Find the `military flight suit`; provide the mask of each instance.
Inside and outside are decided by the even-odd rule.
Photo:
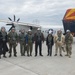
[[[49,56],[49,55],[52,56],[52,46],[54,45],[54,41],[53,36],[54,35],[50,34],[47,36],[46,43],[46,44],[48,48],[48,55],[47,56]]]
[[[20,50],[21,56],[25,56],[25,51],[26,47],[25,36],[26,36],[25,33],[20,33],[19,36],[20,48]]]
[[[9,57],[11,57],[12,52],[12,48],[13,48],[14,56],[16,57],[17,56],[16,53],[17,55],[16,48],[18,41],[18,36],[16,32],[9,32],[8,36],[9,44],[9,49],[10,47],[9,52],[10,53]]]
[[[32,55],[33,44],[34,40],[33,39],[34,37],[32,33],[30,35],[28,32],[28,49],[27,53],[29,56],[33,56]]]
[[[73,38],[72,34],[68,35],[67,33],[65,36],[65,40],[66,48],[67,56],[71,57],[72,52],[72,48]]]
[[[64,35],[62,34],[57,34],[59,35],[55,35],[54,39],[56,51],[55,49],[55,56],[57,56],[58,50],[59,47],[59,52],[61,57],[62,55],[62,46],[64,42]]]

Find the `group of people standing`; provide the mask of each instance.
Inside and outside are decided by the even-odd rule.
[[[42,56],[43,56],[42,51],[42,43],[44,43],[44,39],[45,41],[44,37],[43,33],[42,33],[40,28],[38,28],[36,33],[34,35],[30,29],[29,29],[27,33],[26,34],[24,29],[21,30],[20,34],[17,34],[16,30],[14,29],[16,28],[12,28],[10,32],[9,31],[8,35],[5,29],[5,27],[1,27],[0,36],[0,57],[1,59],[2,54],[4,58],[8,58],[6,56],[6,52],[9,52],[9,57],[13,56],[12,55],[12,48],[13,50],[14,56],[17,57],[17,53],[16,48],[19,42],[20,44],[20,50],[21,56],[25,56],[25,55],[27,51],[27,56],[30,57],[28,56],[32,56],[33,46],[34,42],[35,44],[35,57],[37,56],[38,52],[38,46],[39,48],[39,55]],[[58,50],[59,49],[60,56],[62,57],[62,51],[65,51],[65,49],[67,54],[65,55],[70,57],[69,58],[71,57],[72,51],[73,36],[72,35],[70,32],[70,30],[68,30],[66,31],[66,35],[63,35],[61,30],[58,30],[56,35],[53,35],[51,30],[50,32],[49,30],[48,35],[46,39],[46,44],[48,49],[48,53],[47,56],[52,56],[52,48],[55,43],[55,55],[53,56],[57,56]],[[9,47],[8,49],[7,42],[9,46]]]

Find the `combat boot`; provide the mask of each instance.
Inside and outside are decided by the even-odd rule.
[[[7,58],[5,55],[2,57]]]
[[[67,50],[67,54],[64,56],[68,56],[69,55]]]
[[[49,56],[49,54],[46,55]]]
[[[30,56],[32,56],[32,53],[30,51]]]
[[[11,57],[11,54],[8,56]]]
[[[29,55],[32,56],[32,54]]]
[[[70,52],[70,55],[72,55],[72,52]]]
[[[70,58],[71,58],[70,54],[69,57]]]
[[[62,54],[59,55],[62,57]]]
[[[37,56],[36,54],[35,57]]]
[[[25,56],[25,54],[22,55]]]
[[[5,54],[2,55],[4,56],[2,57],[7,58]]]
[[[15,55],[14,53],[14,57],[17,57],[16,53]]]
[[[23,56],[23,54],[20,55]]]
[[[39,56],[44,56],[42,54]]]
[[[29,57],[29,54],[26,55]]]

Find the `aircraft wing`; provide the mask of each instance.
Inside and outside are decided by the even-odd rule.
[[[0,20],[0,22],[8,23],[9,24],[13,23],[15,25],[19,25],[26,26],[30,27],[31,26],[35,28],[38,28],[42,26],[34,24],[29,23],[17,22],[10,21],[6,20]]]
[[[39,25],[29,23],[17,22],[14,24],[25,26],[31,27],[30,26],[37,28],[42,27]]]

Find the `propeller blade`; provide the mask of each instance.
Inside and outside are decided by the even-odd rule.
[[[15,14],[14,16],[14,22],[16,19]]]
[[[15,26],[12,26],[9,30],[9,31],[13,28],[15,28]]]
[[[18,18],[17,22],[19,22],[20,18]]]
[[[13,25],[11,24],[5,24],[8,25]]]
[[[9,17],[7,18],[11,21],[13,20]]]
[[[13,27],[12,27],[8,30],[10,31]]]
[[[12,23],[12,27],[15,27],[14,24],[15,23]]]

